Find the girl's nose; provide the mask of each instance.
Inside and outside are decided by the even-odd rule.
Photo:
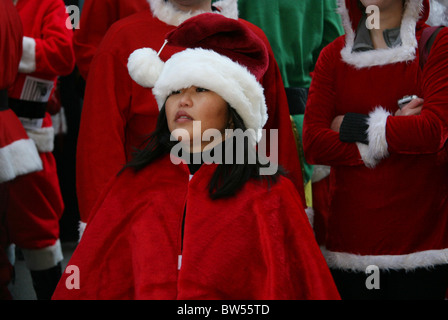
[[[189,90],[184,90],[181,94],[180,100],[179,102],[181,107],[190,107],[193,105],[191,97],[191,94]]]

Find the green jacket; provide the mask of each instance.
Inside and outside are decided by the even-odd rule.
[[[238,0],[239,17],[259,26],[265,33],[271,45],[282,75],[285,87],[299,87],[306,88],[310,86],[311,78],[310,74],[313,70],[319,54],[322,48],[344,33],[339,15],[336,11],[337,7],[336,0]]]

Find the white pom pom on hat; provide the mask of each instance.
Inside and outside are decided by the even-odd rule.
[[[129,73],[132,79],[140,85],[144,87],[149,88],[154,87],[154,86],[162,71],[164,66],[164,62],[159,58],[158,53],[154,50],[150,48],[142,48],[136,50],[129,56],[127,65]]]

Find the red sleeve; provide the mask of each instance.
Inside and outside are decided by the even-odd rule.
[[[131,84],[127,69],[121,62],[108,52],[102,52],[92,61],[91,70],[96,70],[91,73],[86,89],[81,119],[77,150],[77,191],[81,221],[87,222],[87,218],[100,193],[111,177],[115,176],[126,162],[125,143],[125,132],[126,120],[123,114],[129,103],[126,97],[130,97]]]
[[[349,143],[341,142],[338,133],[329,128],[333,120],[337,115],[335,101],[336,93],[334,83],[339,79],[336,79],[336,72],[337,64],[341,59],[339,46],[344,42],[343,38],[340,38],[323,49],[316,64],[309,92],[309,95],[305,111],[303,133],[303,143],[305,156],[308,163],[333,166],[336,165],[347,165],[351,166],[363,164],[359,151],[355,143]]]
[[[120,19],[137,12],[144,10],[148,10],[149,6],[146,0],[131,1],[107,0],[86,0],[83,5],[80,22],[80,28],[75,30],[73,43],[75,52],[77,66],[82,78],[87,79],[89,67],[96,51],[101,41],[112,24]]]
[[[394,117],[390,116],[387,118],[386,135],[388,151],[392,153],[417,154],[424,154],[435,153],[439,151],[444,147],[448,137],[448,28],[444,28],[439,34],[431,50],[431,53],[425,67],[423,74],[423,93],[424,103],[421,114],[417,116],[399,117]]]
[[[266,129],[266,140],[268,144],[271,140],[271,136],[269,130],[274,129],[278,129],[278,163],[287,171],[287,176],[293,183],[299,192],[305,204],[303,180],[301,167],[290,118],[288,103],[285,90],[284,85],[278,65],[276,61],[271,47],[267,38],[262,30],[254,25],[242,20],[247,23],[250,28],[264,41],[268,49],[270,62],[267,70],[261,81],[264,91],[268,112],[268,119],[264,129]],[[271,152],[273,151],[271,146]]]
[[[45,14],[41,31],[42,37],[36,39],[35,55],[36,59],[36,72],[46,74],[58,76],[70,74],[73,70],[75,61],[72,43],[73,31],[66,27],[66,22],[69,17],[64,4],[62,0],[51,2]]]

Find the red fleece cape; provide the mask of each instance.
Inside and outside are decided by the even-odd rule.
[[[237,195],[229,199],[211,200],[208,194],[208,183],[217,165],[203,165],[190,181],[186,164],[174,165],[167,156],[152,164],[139,173],[129,169],[109,184],[103,198],[96,206],[83,236],[68,265],[79,268],[79,289],[68,289],[73,278],[71,272],[64,274],[54,294],[54,299],[267,299],[338,299],[339,297],[328,268],[318,247],[298,194],[291,182],[283,177],[268,190],[265,182],[249,181]],[[186,213],[183,240],[182,244],[182,222],[184,209]],[[178,271],[179,257],[182,253],[181,267]]]

